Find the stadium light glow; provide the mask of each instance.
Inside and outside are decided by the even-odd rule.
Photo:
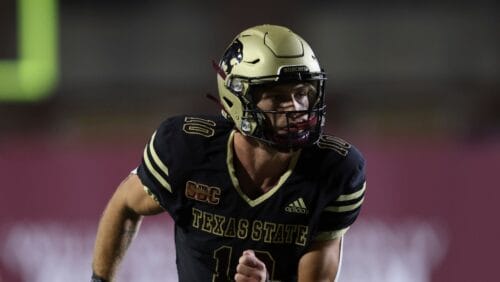
[[[0,60],[0,100],[5,101],[36,101],[48,96],[52,93],[57,83],[59,74],[58,67],[58,48],[57,44],[58,40],[57,23],[58,25],[57,0],[17,0],[17,44],[18,56],[16,60]]]

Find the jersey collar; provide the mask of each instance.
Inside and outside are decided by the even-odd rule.
[[[269,198],[277,192],[282,186],[292,173],[296,165],[301,152],[299,149],[293,156],[286,171],[280,178],[278,182],[275,186],[265,193],[255,199],[249,198],[241,189],[237,178],[233,160],[234,156],[234,150],[233,146],[235,130],[232,130],[229,136],[227,144],[227,157],[226,161],[230,178],[234,187],[238,193],[251,207],[255,207]]]

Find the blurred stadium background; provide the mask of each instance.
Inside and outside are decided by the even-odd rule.
[[[234,1],[193,1],[1,0],[0,8],[0,281],[88,281],[90,276],[91,251],[99,216],[116,186],[139,162],[145,142],[163,118],[180,113],[217,113],[217,107],[204,96],[207,92],[216,93],[215,75],[211,68],[211,60],[218,58],[234,36],[246,27],[263,23],[285,24],[300,34],[312,45],[328,74],[328,131],[349,140],[363,151],[368,161],[368,194],[361,217],[346,236],[342,281],[438,282],[459,281],[498,281],[497,271],[500,231],[497,217],[500,188],[495,177],[500,171],[500,4],[492,0],[423,1],[360,1],[290,0],[238,2]],[[119,281],[175,281],[175,255],[172,238],[172,221],[165,215],[147,219],[120,271]]]

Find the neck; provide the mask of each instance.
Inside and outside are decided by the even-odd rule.
[[[245,136],[237,131],[234,136],[234,152],[235,156],[234,161],[236,172],[241,188],[249,197],[254,198],[266,192],[276,185],[280,178],[287,169],[294,154],[293,152],[281,152],[253,138]]]

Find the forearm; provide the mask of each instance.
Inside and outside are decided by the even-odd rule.
[[[313,243],[308,251],[301,259],[299,263],[298,276],[298,282],[312,281],[325,282],[334,280],[338,273],[341,259],[341,238],[333,240]]]
[[[114,207],[111,201],[103,214],[99,224],[95,243],[92,268],[95,274],[107,280],[112,280],[117,268],[127,249],[134,237],[140,225],[142,216],[123,208],[118,208]]]
[[[338,270],[338,264],[332,264],[329,269],[314,268],[309,271],[299,271],[299,277],[298,282],[306,282],[310,281],[323,282],[335,282],[335,278],[336,278]]]

